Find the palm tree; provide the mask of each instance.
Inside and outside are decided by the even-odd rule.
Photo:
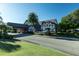
[[[25,22],[24,24],[26,24],[31,25],[33,29],[31,30],[34,32],[36,30],[35,25],[38,25],[39,24],[38,20],[38,16],[33,12],[31,13],[29,13],[28,18]]]
[[[28,19],[29,23],[34,26],[34,25],[38,24],[38,16],[34,13],[33,12],[29,14]]]

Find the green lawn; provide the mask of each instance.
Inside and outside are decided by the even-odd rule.
[[[65,55],[63,56],[68,55],[66,53],[53,49],[49,49],[45,47],[39,46],[41,45],[36,45],[31,43],[20,41],[16,42],[0,42],[0,55],[5,56],[61,56]]]

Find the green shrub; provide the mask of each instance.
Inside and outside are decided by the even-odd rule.
[[[2,38],[7,39],[13,39],[15,37],[12,35],[2,35]]]
[[[12,35],[7,35],[6,34],[5,39],[13,39],[15,37]]]
[[[34,32],[30,31],[32,32],[26,32],[29,34],[34,34]]]

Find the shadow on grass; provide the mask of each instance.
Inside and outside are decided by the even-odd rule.
[[[20,48],[22,47],[19,45],[14,45],[9,43],[1,42],[0,43],[0,49],[7,52],[10,52],[18,50]]]
[[[15,39],[0,39],[0,41],[7,42],[14,42],[19,41],[21,40]]]

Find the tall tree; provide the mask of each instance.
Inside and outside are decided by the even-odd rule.
[[[33,12],[29,14],[28,17],[28,22],[32,25],[40,24],[38,22],[38,16]]]
[[[79,24],[79,9],[76,10],[71,14],[73,17],[72,21],[76,24]]]
[[[7,27],[3,21],[3,19],[0,15],[0,28],[1,32],[0,30],[1,34],[5,35],[3,34],[7,34]]]
[[[66,32],[69,28],[70,30],[71,19],[70,15],[63,17],[61,21],[60,26],[63,30],[64,31]]]
[[[31,29],[33,32],[36,31],[36,25],[39,25],[38,18],[38,17],[34,12],[30,12],[32,13],[29,13],[28,18],[25,22],[24,24],[26,24],[31,25]]]
[[[66,30],[64,31],[71,29],[73,29],[74,32],[74,29],[79,28],[79,9],[78,9],[68,15],[62,18],[60,26],[61,27],[62,27],[62,29]],[[61,26],[61,25],[62,25],[62,26]]]

